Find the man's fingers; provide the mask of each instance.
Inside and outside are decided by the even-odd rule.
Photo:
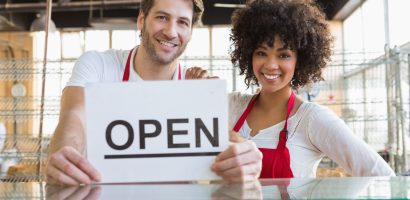
[[[207,78],[208,76],[208,72],[209,71],[200,69],[195,71],[195,76],[199,78]]]
[[[70,161],[76,166],[84,173],[93,180],[99,182],[97,181],[101,181],[101,176],[97,170],[92,166],[90,162],[86,159],[78,152],[72,149],[70,149],[68,153],[64,154],[69,161]]]
[[[80,183],[74,179],[67,175],[57,168],[52,165],[49,165],[47,168],[47,181],[49,184],[62,185],[79,185]]]
[[[192,67],[187,69],[186,68],[185,74],[185,78],[188,79],[208,79],[209,77],[208,71],[199,67]]]
[[[187,68],[189,69],[186,69],[185,74],[185,79],[192,79],[192,75],[191,77],[192,73],[192,69],[191,68]]]
[[[49,156],[47,167],[47,174],[50,180],[47,181],[50,183],[54,183],[66,185],[90,184],[92,180],[100,181],[100,176],[97,170],[92,167],[91,165],[78,151],[71,147],[65,147]]]
[[[91,182],[90,177],[78,168],[75,164],[64,158],[65,159],[59,159],[59,163],[55,162],[54,167],[55,167],[61,172],[75,180],[77,181],[75,182],[86,184],[90,184]]]

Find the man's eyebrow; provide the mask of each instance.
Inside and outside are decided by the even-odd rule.
[[[156,11],[153,13],[158,14],[168,15],[169,17],[170,14],[164,11],[158,10],[160,11]]]
[[[167,13],[169,12],[158,10],[160,11],[153,12],[156,14],[161,14],[169,16],[172,14]],[[189,17],[179,16],[178,18],[183,20],[187,20],[185,21],[191,22],[191,19],[187,18]]]

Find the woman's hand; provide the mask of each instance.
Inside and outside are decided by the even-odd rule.
[[[239,136],[239,134],[235,132],[231,131],[230,136],[231,145],[224,151],[219,154],[216,158],[214,163],[211,168],[216,174],[222,177],[224,181],[231,182],[244,182],[253,181],[257,180],[260,174],[262,167],[262,153],[258,149],[253,141],[247,140]]]

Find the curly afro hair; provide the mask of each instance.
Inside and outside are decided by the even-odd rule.
[[[298,56],[295,73],[291,81],[291,88],[297,89],[311,83],[323,80],[322,74],[322,70],[330,60],[331,52],[331,47],[333,39],[331,35],[323,12],[310,0],[254,0],[247,3],[247,7],[236,10],[232,17],[233,29],[232,27],[230,37],[232,44],[230,53],[232,63],[239,67],[241,75],[245,74],[245,83],[248,87],[252,84],[259,85],[253,71],[252,62],[252,56],[256,48],[265,42],[272,47],[275,40],[275,36],[279,36],[284,43],[286,48],[296,51]]]

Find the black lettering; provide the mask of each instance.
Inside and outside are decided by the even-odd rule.
[[[188,119],[168,119],[167,122],[167,128],[168,144],[168,148],[189,148],[190,146],[190,144],[189,143],[185,143],[175,144],[173,140],[173,136],[176,135],[187,135],[188,133],[188,131],[181,130],[175,131],[173,128],[173,124],[176,123],[188,123]]]
[[[195,131],[196,143],[196,147],[201,147],[201,139],[200,134],[201,130],[204,132],[207,138],[214,148],[219,146],[219,142],[218,131],[219,130],[218,125],[218,118],[213,118],[213,129],[214,135],[212,136],[211,134],[200,118],[195,118]]]
[[[114,149],[117,150],[122,150],[126,149],[132,145],[134,138],[134,134],[132,126],[127,122],[123,120],[118,120],[111,122],[108,126],[106,130],[106,140],[109,146]],[[112,139],[112,129],[118,125],[122,125],[126,127],[128,131],[128,137],[127,142],[123,145],[115,145]]]
[[[161,127],[160,123],[156,120],[140,120],[139,123],[139,129],[140,135],[139,133],[140,145],[140,149],[145,149],[145,138],[151,137],[155,137],[159,135],[161,131]],[[146,124],[150,124],[155,126],[155,131],[151,133],[146,133],[145,130],[145,125],[148,125]]]

